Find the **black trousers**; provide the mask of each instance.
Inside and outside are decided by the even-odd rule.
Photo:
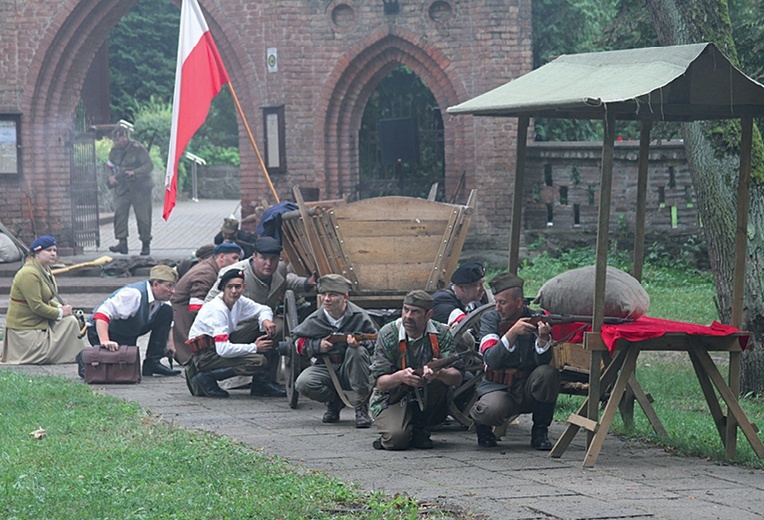
[[[158,361],[163,357],[172,324],[173,316],[172,306],[168,305],[161,305],[153,318],[143,329],[137,330],[135,335],[125,335],[117,334],[110,330],[109,333],[110,340],[116,342],[120,345],[137,345],[137,339],[145,334],[151,333],[146,352],[145,358]],[[94,326],[88,328],[87,333],[88,339],[91,345],[96,346],[100,344],[99,338]]]

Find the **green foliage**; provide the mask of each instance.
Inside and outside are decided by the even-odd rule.
[[[5,370],[0,372],[0,437],[3,441],[0,457],[0,518],[22,518],[93,519],[114,518],[238,518],[325,519],[338,518],[336,511],[348,510],[353,518],[414,519],[417,515],[417,504],[412,501],[363,492],[327,475],[297,470],[281,459],[269,457],[228,439],[177,428],[145,414],[137,404],[95,393],[87,386],[64,378],[28,376],[22,373]],[[29,433],[40,428],[47,430],[44,437],[35,440]]]
[[[112,117],[114,122],[120,119],[134,120],[139,107],[153,97],[168,102],[172,100],[177,53],[178,33],[180,14],[178,7],[168,0],[140,0],[120,21],[111,32],[109,38],[109,53],[111,104]]]

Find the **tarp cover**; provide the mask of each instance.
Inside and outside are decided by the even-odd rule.
[[[487,116],[581,118],[601,119],[611,109],[619,119],[696,120],[740,117],[744,115],[764,116],[764,87],[735,68],[712,42],[688,45],[634,49],[562,56],[535,70],[486,93],[448,109],[449,114],[470,114]]]

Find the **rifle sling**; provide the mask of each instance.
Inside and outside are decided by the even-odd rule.
[[[355,408],[353,404],[351,404],[346,395],[337,376],[332,363],[329,355],[321,355],[325,366],[326,366],[334,387],[343,403],[350,408]]]

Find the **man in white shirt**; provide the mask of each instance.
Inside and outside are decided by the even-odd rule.
[[[175,290],[177,275],[174,269],[169,266],[160,264],[153,267],[150,272],[149,280],[128,285],[117,290],[95,309],[88,326],[87,337],[92,346],[101,345],[110,350],[117,350],[120,345],[137,345],[138,337],[151,332],[142,368],[142,376],[163,375],[178,375],[181,371],[170,369],[160,362],[168,346],[168,342],[173,313],[169,301]],[[78,355],[81,377],[84,377],[84,368]]]
[[[252,376],[267,370],[268,360],[267,353],[275,348],[272,337],[276,330],[272,311],[269,307],[261,305],[242,295],[246,288],[243,271],[239,269],[231,269],[223,274],[217,286],[221,293],[202,306],[191,327],[187,344],[193,353],[186,370],[186,377],[190,391],[194,395],[223,398],[229,396],[228,392],[220,388],[216,382],[236,376]],[[262,335],[250,343],[233,343],[229,336],[241,321],[254,319],[258,321]]]

